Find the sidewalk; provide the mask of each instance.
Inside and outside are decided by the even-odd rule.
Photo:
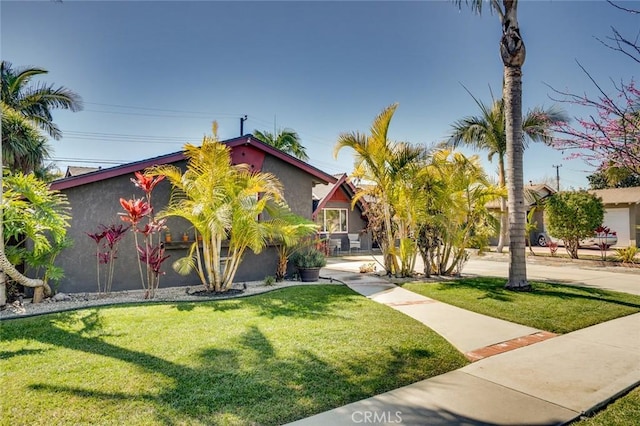
[[[349,287],[371,299],[399,310],[425,324],[443,336],[470,359],[477,361],[461,369],[294,422],[295,426],[373,424],[433,425],[478,425],[483,424],[532,425],[563,424],[597,408],[640,383],[640,314],[628,316],[557,337],[544,335],[530,340],[542,331],[466,311],[413,293],[390,284],[381,278],[357,274],[358,262],[335,262],[327,266],[322,274],[346,282]]]

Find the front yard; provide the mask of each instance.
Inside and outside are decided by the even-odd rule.
[[[0,361],[2,400],[1,425],[97,424],[157,425],[176,424],[282,424],[461,367],[467,363],[463,356],[442,338],[413,319],[358,295],[344,286],[318,286],[288,288],[242,299],[197,303],[172,303],[102,307],[2,322],[2,347]]]

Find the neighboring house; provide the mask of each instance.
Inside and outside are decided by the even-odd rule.
[[[616,247],[626,247],[630,245],[640,247],[640,187],[633,187],[629,188],[618,188],[587,191],[602,199],[605,212],[604,213],[603,225],[616,232],[618,239]],[[555,193],[554,189],[544,184],[525,186],[525,200],[527,207],[527,213],[534,206],[537,198],[542,200]],[[532,241],[536,244],[538,236],[545,232],[543,207],[535,210],[533,221],[537,223],[537,228],[531,235]],[[499,212],[499,202],[493,202],[487,205],[493,212]],[[491,242],[496,243],[497,238]]]
[[[328,238],[332,252],[348,252],[350,248],[349,234],[352,238],[357,235],[361,250],[371,250],[371,237],[366,231],[367,223],[364,215],[365,205],[359,200],[352,209],[352,199],[356,192],[356,188],[347,180],[347,174],[335,176],[336,182],[315,186],[313,192],[313,219],[319,226],[321,232]]]
[[[631,187],[629,188],[617,188],[597,190],[590,190],[589,192],[601,198],[605,209],[603,225],[616,232],[618,238],[617,247],[624,247],[633,246],[640,247],[640,187]]]
[[[101,169],[101,167],[95,168],[95,167],[73,166],[68,166],[64,177],[66,178],[80,175],[97,171]]]
[[[52,182],[51,189],[59,190],[67,196],[72,208],[71,226],[68,230],[68,236],[73,242],[73,246],[63,251],[56,259],[56,264],[64,269],[65,276],[61,281],[58,290],[65,292],[96,292],[96,243],[85,234],[96,232],[99,226],[122,223],[117,214],[123,211],[118,199],[142,198],[144,194],[130,182],[136,172],[154,165],[173,164],[185,170],[186,161],[182,151],[161,156],[75,176],[68,177]],[[312,193],[314,186],[335,183],[338,179],[300,160],[256,139],[251,135],[244,136],[222,142],[232,149],[231,155],[233,164],[246,163],[255,171],[269,172],[275,175],[283,185],[285,198],[293,212],[308,219],[312,219]],[[171,256],[162,267],[166,274],[160,280],[160,287],[188,285],[196,285],[200,283],[196,275],[182,276],[173,271],[171,264],[184,255],[189,244],[176,241],[186,232],[192,242],[194,237],[189,223],[179,218],[169,218],[168,223],[173,239],[173,243],[166,243],[166,253]],[[128,232],[126,236],[120,243],[112,290],[141,289],[141,285],[132,233]],[[276,247],[268,247],[258,255],[248,251],[236,275],[236,282],[262,280],[267,276],[275,274],[277,263]],[[155,211],[160,211],[169,201],[171,186],[165,179],[154,189],[152,203]]]
[[[524,195],[527,217],[530,211],[540,202],[557,192],[552,188],[545,184],[529,184],[524,187]],[[531,232],[529,237],[534,245],[537,240],[537,236],[544,232],[544,211],[542,207],[537,207],[533,213],[532,222],[536,222],[536,229]],[[486,205],[489,210],[497,217],[499,217],[500,211],[500,204],[499,200],[494,200]],[[498,235],[490,239],[490,244],[496,245],[498,241]],[[508,241],[504,242],[508,245]],[[507,240],[508,240],[508,232],[507,234]]]

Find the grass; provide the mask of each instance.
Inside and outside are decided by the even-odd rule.
[[[404,288],[437,300],[475,312],[555,333],[566,333],[640,311],[640,296],[597,289],[536,282],[530,282],[533,288],[532,292],[515,292],[504,289],[505,279],[483,277],[435,283],[408,283],[403,285]]]
[[[598,412],[591,417],[585,418],[570,424],[573,426],[625,426],[637,424],[640,417],[640,387],[637,387],[626,395],[616,400],[601,411]]]
[[[207,302],[102,307],[1,322],[0,385],[3,401],[0,416],[1,425],[38,424],[216,425],[282,424],[459,368],[467,363],[463,356],[442,338],[419,323],[394,310],[371,301],[342,286],[306,286],[285,289],[241,299]]]

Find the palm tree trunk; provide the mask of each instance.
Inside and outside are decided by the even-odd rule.
[[[531,288],[527,281],[526,268],[526,247],[525,240],[526,218],[526,211],[524,203],[523,162],[522,105],[522,66],[525,60],[525,47],[520,35],[517,18],[517,0],[503,0],[504,9],[503,26],[503,34],[500,45],[500,50],[504,66],[504,80],[503,97],[505,104],[507,155],[508,209],[509,224],[510,252],[509,277],[506,288],[514,290],[526,291]]]
[[[498,244],[496,249],[498,253],[502,253],[504,246],[506,243],[508,226],[507,205],[507,201],[504,197],[500,197],[500,226],[499,239]],[[500,155],[499,162],[499,187],[502,189],[506,187],[505,172],[504,158]]]

